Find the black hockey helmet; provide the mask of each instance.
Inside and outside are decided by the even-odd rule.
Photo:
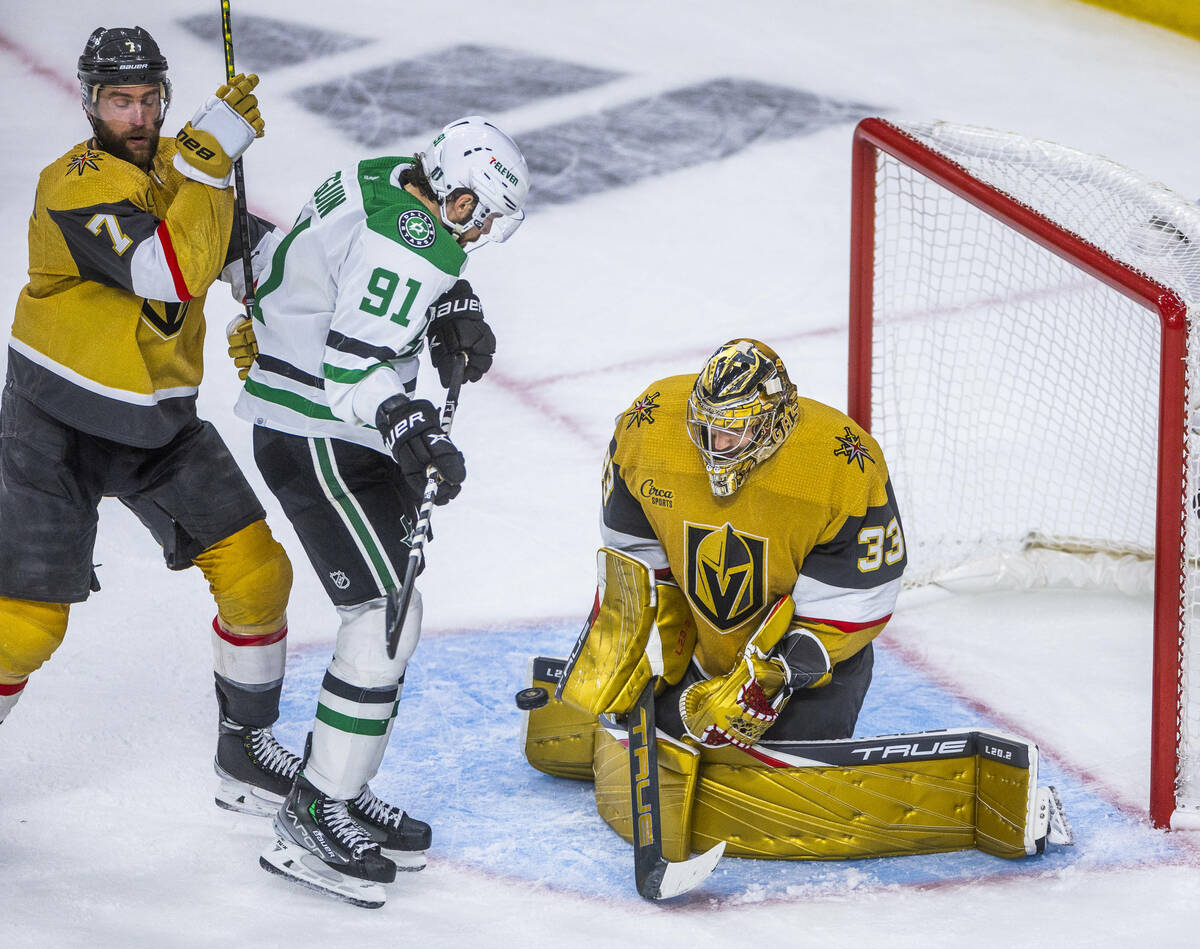
[[[99,88],[105,86],[159,85],[164,115],[170,98],[170,83],[167,77],[168,62],[150,33],[139,26],[109,28],[99,27],[91,34],[78,61],[77,74],[80,81],[84,107],[90,116],[94,114]]]

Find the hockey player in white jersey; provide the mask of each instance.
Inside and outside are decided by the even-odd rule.
[[[448,124],[423,155],[365,160],[329,176],[313,193],[259,284],[251,329],[245,319],[230,334],[232,356],[248,372],[236,412],[253,423],[255,462],[293,525],[340,616],[336,647],[322,685],[310,742],[293,787],[274,820],[278,843],[261,858],[264,867],[360,905],[379,906],[398,867],[420,870],[432,834],[428,825],[375,797],[366,783],[376,774],[387,745],[407,665],[420,635],[422,608],[419,592],[414,590],[394,659],[386,651],[389,596],[401,586],[411,533],[430,464],[439,472],[438,505],[457,496],[465,475],[464,458],[440,427],[437,409],[427,400],[414,398],[419,353],[428,339],[432,361],[446,386],[455,360],[466,355],[466,381],[477,381],[490,367],[496,343],[471,285],[461,278],[470,248],[507,239],[523,220],[529,173],[519,148],[503,131],[476,115]],[[326,865],[314,873],[310,853]]]

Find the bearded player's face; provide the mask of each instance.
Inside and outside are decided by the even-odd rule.
[[[144,85],[140,86],[106,86],[99,90],[94,114],[97,139],[104,150],[145,170],[150,168],[158,147],[160,126],[163,118],[164,109],[159,85]]]

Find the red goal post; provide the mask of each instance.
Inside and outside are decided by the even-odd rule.
[[[891,122],[869,117],[859,124],[854,135],[851,245],[849,413],[884,444],[904,515],[913,583],[931,583],[962,573],[977,577],[1036,552],[1090,557],[1127,575],[1141,564],[1153,579],[1154,623],[1150,816],[1156,827],[1200,825],[1200,693],[1200,609],[1196,567],[1200,541],[1192,499],[1200,493],[1200,447],[1190,449],[1189,391],[1200,392],[1196,347],[1188,314],[1200,315],[1200,210],[1193,203],[1106,159],[1050,143],[967,126]],[[1041,575],[1043,566],[1022,567],[1026,576]]]

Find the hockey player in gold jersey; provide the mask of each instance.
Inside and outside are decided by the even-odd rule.
[[[892,616],[906,562],[903,528],[880,446],[845,414],[798,395],[778,355],[759,341],[742,338],[720,345],[697,376],[675,376],[652,383],[619,418],[604,466],[602,531],[596,603],[569,659],[534,659],[524,745],[531,765],[550,774],[594,781],[597,813],[627,840],[634,840],[633,800],[639,805],[637,846],[645,847],[644,802],[629,772],[633,729],[617,724],[654,682],[661,856],[688,864],[675,878],[694,880],[691,853],[730,855],[790,859],[837,859],[939,852],[973,847],[1006,858],[1025,857],[1074,839],[1056,790],[1038,786],[1038,747],[1025,739],[978,730],[853,738],[856,722],[871,680],[874,640]]]
[[[11,337],[0,428],[0,721],[12,710],[30,678],[63,641],[70,607],[100,588],[92,563],[99,499],[114,495],[136,514],[160,543],[169,569],[200,566],[218,605],[211,632],[221,719],[218,742],[219,803],[236,810],[272,810],[294,775],[296,761],[271,736],[283,675],[290,562],[266,526],[262,507],[213,426],[196,417],[195,400],[201,376],[205,292],[225,269],[238,297],[244,294],[230,177],[233,163],[265,128],[253,92],[258,78],[238,75],[209,99],[175,137],[159,137],[172,92],[165,58],[147,30],[121,27],[94,30],[77,64],[83,105],[94,134],[45,167],[39,178],[29,225],[29,282],[18,298]],[[266,258],[276,241],[274,226],[253,218],[250,229],[257,257]],[[270,798],[269,809],[254,802],[260,794]]]
[[[698,375],[673,376],[650,385],[619,418],[604,467],[602,536],[605,546],[636,556],[657,571],[660,584],[678,586],[686,616],[695,629],[695,649],[684,676],[657,699],[659,728],[712,745],[850,737],[870,680],[873,660],[871,641],[890,619],[906,562],[901,522],[882,452],[872,438],[841,411],[799,396],[776,352],[756,340],[736,338],[718,348]],[[787,594],[793,601],[791,618],[777,643],[747,645],[772,607]]]

